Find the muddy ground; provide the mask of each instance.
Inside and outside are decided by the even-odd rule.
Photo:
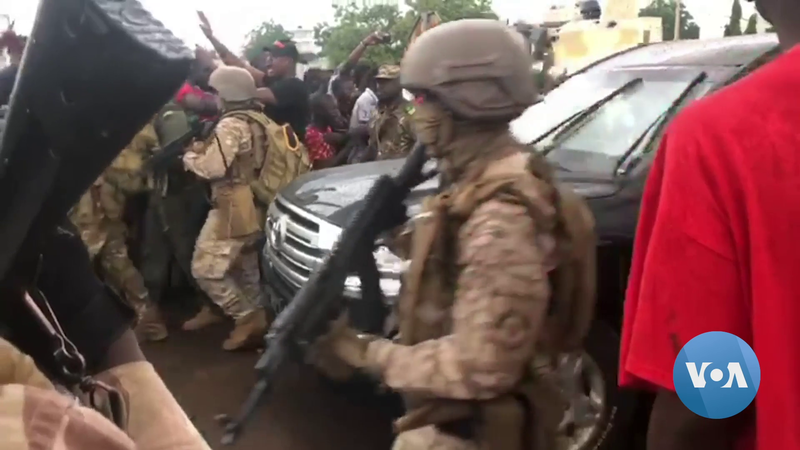
[[[222,430],[215,420],[216,414],[236,412],[255,380],[253,366],[258,356],[254,353],[231,353],[221,350],[221,344],[231,325],[219,324],[209,329],[190,333],[174,329],[167,342],[144,345],[145,352],[174,394],[214,449],[232,448],[239,450],[273,449],[290,450],[368,450],[390,449],[392,437],[390,429],[392,409],[391,401],[373,394],[373,390],[365,386],[334,386],[324,381],[312,369],[295,365],[285,370],[267,404],[261,407],[236,444],[230,448],[219,444]]]

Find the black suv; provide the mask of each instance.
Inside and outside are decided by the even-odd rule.
[[[644,429],[649,403],[645,397],[616,389],[619,348],[619,332],[639,206],[644,184],[664,126],[684,104],[729,84],[770,60],[778,53],[776,36],[766,34],[703,41],[693,40],[657,43],[626,50],[597,62],[571,76],[512,124],[512,131],[522,143],[536,142],[535,147],[544,152],[557,170],[559,179],[587,198],[596,218],[599,240],[598,304],[596,317],[582,358],[574,365],[564,367],[563,379],[584,394],[575,399],[565,431],[572,441],[571,449],[624,448],[634,441],[633,432]],[[283,190],[269,209],[262,271],[276,307],[284,306],[325,256],[377,177],[398,170],[403,161],[385,161],[348,166],[310,173]],[[349,279],[343,295],[352,300],[351,314],[355,325],[366,332],[392,334],[385,317],[375,317],[375,309],[360,303],[359,279]],[[382,277],[380,281],[389,304],[395,301],[405,263],[383,246],[375,252]],[[438,182],[433,180],[417,188],[409,200],[410,210],[418,210],[420,198],[433,192]]]

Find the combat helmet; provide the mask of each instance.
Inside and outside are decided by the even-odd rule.
[[[231,66],[221,66],[214,70],[209,77],[209,85],[216,90],[220,97],[224,100],[230,102],[242,102],[254,99],[256,96],[256,87],[255,82],[251,74],[243,68]]]
[[[519,116],[537,100],[537,94],[532,71],[532,57],[526,50],[519,33],[499,21],[484,19],[466,19],[443,24],[425,32],[410,46],[401,63],[401,83],[404,88],[412,91],[421,91],[431,94],[457,117],[468,120],[510,121]]]

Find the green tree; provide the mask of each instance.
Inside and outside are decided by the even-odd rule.
[[[244,55],[249,60],[257,55],[261,52],[263,47],[271,45],[277,40],[290,38],[289,34],[282,25],[276,23],[271,20],[262,24],[248,33],[246,37],[247,42],[244,48]]]
[[[370,47],[362,60],[377,65],[389,63],[398,63],[401,59],[417,17],[420,12],[434,11],[438,13],[443,22],[465,18],[498,18],[491,8],[491,0],[406,0],[406,5],[411,9],[402,15],[396,6],[388,5],[378,5],[360,8],[352,4],[343,8],[336,8],[333,24],[323,23],[317,25],[314,30],[317,43],[322,49],[322,56],[327,57],[332,64],[337,65],[345,61],[351,52],[365,36],[374,31],[382,31],[390,33],[391,39],[390,43]]]
[[[725,27],[724,36],[737,36],[742,35],[741,25],[742,17],[742,10],[740,0],[734,0],[733,3],[731,12],[729,22]]]
[[[662,24],[663,40],[673,40],[675,35],[675,15],[676,5],[675,0],[654,0],[646,7],[641,9],[639,13],[639,17],[658,17],[662,19]],[[700,34],[700,28],[695,22],[693,17],[684,4],[681,4],[681,10],[679,39],[698,39]]]
[[[745,27],[744,34],[746,35],[758,34],[757,25],[757,14],[754,13],[749,17],[746,28]]]

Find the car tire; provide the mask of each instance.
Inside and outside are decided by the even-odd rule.
[[[581,445],[570,446],[568,450],[614,450],[625,449],[629,447],[633,433],[636,402],[636,396],[633,392],[619,390],[617,386],[619,360],[620,338],[618,333],[610,326],[601,320],[595,320],[586,338],[585,352],[602,375],[602,384],[604,391],[603,407],[597,427],[591,432],[591,436]],[[583,384],[588,387],[591,383],[587,382]],[[585,377],[591,376],[585,372]]]

